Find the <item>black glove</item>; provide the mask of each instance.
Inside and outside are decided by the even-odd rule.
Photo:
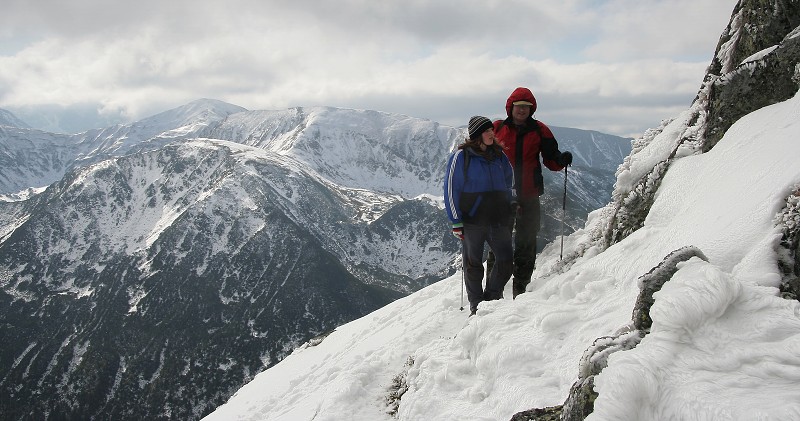
[[[519,203],[515,200],[510,203],[510,211],[511,215],[516,215],[518,211],[519,207]]]
[[[571,153],[567,151],[565,151],[559,156],[558,161],[559,165],[563,166],[561,167],[566,167],[571,165],[573,161],[573,157]]]

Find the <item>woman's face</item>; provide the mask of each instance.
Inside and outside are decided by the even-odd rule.
[[[495,141],[495,136],[493,128],[491,128],[484,131],[481,136],[482,136],[481,148],[485,150],[486,148],[487,147],[493,145]]]

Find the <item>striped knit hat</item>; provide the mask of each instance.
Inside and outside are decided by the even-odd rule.
[[[469,119],[468,130],[469,138],[474,139],[478,137],[485,131],[493,127],[492,122],[488,118],[481,116],[474,116]]]

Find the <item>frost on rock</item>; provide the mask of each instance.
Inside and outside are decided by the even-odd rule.
[[[800,87],[800,62],[795,65],[794,73],[792,77],[792,81]]]
[[[594,389],[594,378],[607,367],[610,355],[616,352],[630,350],[636,347],[649,332],[652,324],[649,314],[650,309],[654,303],[653,295],[661,289],[666,282],[670,280],[678,270],[678,264],[694,257],[708,260],[701,250],[694,246],[685,246],[670,253],[655,267],[639,278],[637,282],[640,290],[632,316],[632,322],[618,330],[618,335],[598,338],[583,354],[579,364],[578,380],[571,386],[569,394],[563,405],[545,408],[538,408],[519,412],[512,417],[511,421],[547,421],[551,420],[576,421],[585,419],[594,409],[594,402],[598,396]]]
[[[782,297],[790,299],[800,300],[800,253],[797,252],[800,247],[800,184],[794,186],[792,193],[787,197],[785,207],[775,216],[775,225],[782,228],[782,236],[780,244],[778,248],[779,264],[783,277],[780,289]]]
[[[632,349],[640,342],[644,335],[641,331],[627,331],[615,337],[603,337],[596,339],[594,343],[584,353],[581,359],[579,367],[579,378],[587,378],[598,374],[607,366],[609,356],[614,352]]]
[[[673,162],[682,157],[699,154],[704,140],[703,134],[707,125],[710,83],[704,83],[690,109],[679,119],[664,121],[659,129],[647,132],[642,138],[634,142],[634,150],[618,171],[618,181],[612,194],[612,204],[614,211],[603,232],[603,245],[605,249],[622,240],[638,229],[642,227],[652,205],[657,191],[664,176]],[[649,168],[649,172],[633,171],[637,167]],[[627,181],[623,180],[627,172],[635,178]]]
[[[686,246],[672,252],[664,258],[662,262],[646,274],[639,278],[637,282],[640,289],[640,293],[635,304],[632,317],[635,330],[648,331],[652,324],[652,319],[650,318],[649,311],[654,302],[653,295],[660,290],[667,281],[677,272],[679,263],[686,261],[694,257],[698,257],[706,261],[708,260],[701,250],[693,246]]]
[[[710,84],[704,84],[688,112],[683,115],[681,119],[665,120],[659,128],[647,131],[642,138],[633,141],[633,150],[620,167],[617,173],[617,182],[605,218],[591,231],[595,244],[605,249],[621,241],[643,226],[664,176],[673,162],[683,157],[701,153],[701,146],[704,142],[703,134],[707,123],[707,109]],[[643,167],[650,171],[642,171]]]
[[[616,211],[605,235],[605,244],[609,246],[619,242],[643,226],[645,220],[654,201],[655,193],[660,185],[662,179],[668,168],[668,161],[661,161],[626,195],[620,198]]]
[[[727,73],[735,66],[734,61],[734,55],[737,50],[737,46],[742,33],[743,10],[738,8],[734,13],[728,26],[722,34],[715,56],[715,62],[719,64],[722,73]]]
[[[594,253],[598,253],[623,240],[643,226],[664,176],[673,162],[678,159],[701,153],[704,132],[706,127],[709,84],[705,84],[689,110],[676,119],[664,120],[659,128],[648,130],[642,137],[632,141],[632,152],[619,167],[616,174],[617,178],[612,196],[611,202],[599,211],[596,217],[589,217],[584,231],[589,235],[579,244],[575,244],[569,253],[551,268],[539,268],[541,277],[565,271],[590,250]]]

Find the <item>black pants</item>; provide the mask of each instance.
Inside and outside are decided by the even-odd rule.
[[[539,197],[521,199],[519,210],[513,223],[508,227],[509,231],[514,231],[513,276],[514,296],[524,292],[531,279],[535,266],[537,247],[537,236],[541,225],[540,206]],[[496,259],[491,248],[487,262],[487,273],[491,274]]]
[[[503,298],[503,290],[511,275],[513,267],[513,254],[511,237],[511,232],[506,225],[495,225],[489,226],[468,224],[464,224],[463,257],[465,269],[465,285],[471,311],[474,312],[481,301],[499,299]],[[484,246],[487,242],[495,257],[494,267],[487,279],[486,288],[483,288],[482,283],[484,277],[483,258]]]

